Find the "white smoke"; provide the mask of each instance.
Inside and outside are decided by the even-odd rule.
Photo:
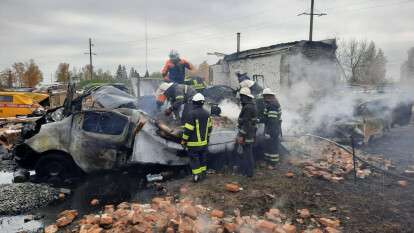
[[[323,129],[328,130],[332,129],[334,124],[347,121],[360,120],[355,118],[355,110],[359,104],[372,100],[381,99],[381,105],[385,105],[389,112],[381,114],[391,114],[392,109],[402,103],[414,102],[414,91],[406,90],[399,88],[388,90],[383,93],[376,91],[369,92],[349,87],[340,75],[341,71],[332,61],[325,60],[319,60],[314,63],[300,55],[291,58],[290,64],[294,64],[289,67],[289,76],[291,83],[290,88],[281,88],[281,92],[278,96],[282,107],[282,127],[285,134],[296,134],[309,133]]]
[[[233,121],[237,121],[239,115],[241,110],[241,107],[232,101],[227,99],[225,99],[219,103],[219,107],[220,107],[222,111],[221,116],[224,116],[228,118]]]

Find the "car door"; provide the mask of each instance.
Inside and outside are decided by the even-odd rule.
[[[127,156],[128,148],[126,148],[126,144],[129,126],[129,118],[126,116],[116,112],[110,111],[85,111],[74,116],[72,127],[70,151],[75,160],[86,173],[98,170],[111,169],[125,162]]]

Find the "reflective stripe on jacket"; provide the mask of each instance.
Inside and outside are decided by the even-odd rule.
[[[280,132],[281,114],[281,108],[279,102],[276,100],[272,101],[266,101],[265,103],[264,116],[265,129],[265,133],[268,134],[273,137],[278,136]]]
[[[193,110],[191,110],[184,125],[184,131],[182,137],[182,139],[186,141],[186,146],[190,148],[196,147],[200,148],[208,146],[209,139],[212,128],[212,121],[209,113],[200,106],[194,106]]]
[[[205,89],[206,85],[203,79],[203,78],[196,76],[189,76],[191,77],[186,77],[185,81],[183,82],[187,85],[191,86],[198,92],[199,92],[204,89]]]

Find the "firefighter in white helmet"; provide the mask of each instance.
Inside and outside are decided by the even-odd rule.
[[[254,172],[254,164],[253,151],[252,151],[255,140],[257,128],[256,124],[257,122],[257,113],[256,106],[254,102],[254,97],[251,93],[250,89],[246,87],[240,88],[240,97],[242,108],[238,120],[238,127],[239,131],[237,136],[237,140],[238,148],[241,148],[241,150],[237,149],[240,156],[241,154],[240,165],[241,173],[248,177],[252,177]]]
[[[201,179],[205,177],[207,169],[207,156],[209,140],[212,129],[212,120],[208,111],[206,111],[203,107],[205,100],[204,96],[200,93],[198,93],[193,96],[192,101],[192,108],[187,115],[186,120],[184,126],[184,131],[182,137],[182,145],[187,149],[190,160],[190,166],[192,173],[194,182],[197,182]]]
[[[191,102],[192,98],[197,92],[190,86],[182,84],[163,82],[159,87],[156,92],[156,101],[158,106],[162,106],[167,99],[171,104],[171,106],[165,110],[164,114],[168,116],[174,113],[175,117],[183,123],[186,116],[191,108]]]
[[[236,72],[236,76],[237,76],[239,82],[240,88],[246,87],[250,89],[251,93],[252,94],[256,97],[262,93],[263,89],[258,83],[252,80],[251,80],[249,76],[247,76],[247,73]]]
[[[262,93],[264,100],[264,104],[263,121],[265,125],[265,133],[266,141],[264,151],[265,160],[271,163],[275,163],[279,162],[279,149],[281,130],[281,107],[276,97],[276,93],[269,88],[265,88]]]

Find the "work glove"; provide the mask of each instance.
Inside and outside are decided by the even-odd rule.
[[[167,108],[164,112],[164,113],[166,116],[170,116],[172,112],[171,108]]]

